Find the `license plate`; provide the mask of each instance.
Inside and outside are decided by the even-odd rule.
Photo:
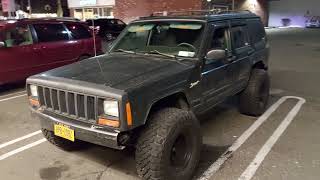
[[[61,137],[74,142],[75,141],[74,130],[70,129],[69,126],[68,126],[61,124],[54,124],[54,135]]]

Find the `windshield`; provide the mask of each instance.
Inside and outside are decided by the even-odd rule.
[[[111,52],[120,51],[130,51],[138,53],[153,53],[161,54],[161,53],[174,56],[191,57],[195,57],[199,49],[201,43],[203,28],[204,30],[204,23],[198,22],[194,22],[191,21],[187,22],[146,22],[136,23],[128,26],[124,34],[117,42],[113,47]]]

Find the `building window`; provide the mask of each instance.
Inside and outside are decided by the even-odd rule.
[[[80,19],[85,20],[89,19],[93,19],[105,17],[113,17],[113,11],[112,7],[90,7],[86,8],[82,8],[74,9],[74,17]]]
[[[83,9],[75,9],[74,12],[74,17],[79,19],[83,19]]]

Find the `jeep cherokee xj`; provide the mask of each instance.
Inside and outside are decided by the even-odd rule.
[[[84,141],[120,150],[130,146],[135,147],[136,166],[138,175],[144,179],[159,179],[164,180],[179,179],[190,179],[199,161],[202,140],[199,123],[195,116],[209,110],[227,98],[235,95],[239,96],[239,108],[241,113],[256,116],[261,115],[265,110],[269,96],[268,55],[268,48],[265,31],[259,17],[249,12],[226,12],[224,13],[209,13],[197,15],[173,15],[145,17],[131,23],[111,46],[107,54],[79,62],[30,77],[27,81],[27,90],[33,116],[40,120],[43,134],[51,143],[65,150],[71,150],[78,147]]]

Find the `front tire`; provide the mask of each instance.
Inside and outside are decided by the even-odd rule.
[[[270,81],[268,73],[265,70],[261,69],[253,69],[248,85],[244,91],[240,94],[240,100],[239,109],[242,114],[253,116],[259,116],[263,114],[266,109],[268,103],[270,88]]]
[[[136,147],[136,164],[138,175],[146,180],[177,180],[184,179],[186,180],[191,178],[200,158],[200,154],[202,142],[199,123],[192,112],[175,108],[166,108],[155,113],[151,116],[145,128],[140,135]]]

